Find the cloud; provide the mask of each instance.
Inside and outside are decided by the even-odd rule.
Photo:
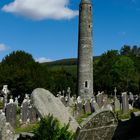
[[[36,59],[35,58],[36,62],[42,63],[47,62],[51,62],[53,60],[43,57],[41,57]]]
[[[62,19],[70,19],[78,15],[78,11],[75,10],[75,11],[69,8],[68,9],[69,0],[14,0],[14,1],[6,5],[4,5],[2,9],[3,11],[15,14],[27,17],[31,19],[38,20],[49,19],[53,19],[57,20]]]
[[[8,48],[5,44],[0,44],[0,52],[6,51]]]

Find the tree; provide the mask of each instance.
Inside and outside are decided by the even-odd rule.
[[[119,56],[119,54],[117,50],[110,50],[112,51],[108,51],[108,52],[103,54],[99,59],[97,62],[97,59],[95,64],[94,62],[94,73],[93,71],[94,77],[94,91],[96,91],[107,90],[108,92],[112,90],[113,83],[112,79],[113,80],[111,73],[112,65],[115,63]]]
[[[133,84],[133,86],[135,85],[138,89],[138,82],[136,78],[136,75],[135,68],[133,60],[129,57],[125,56],[120,56],[120,57],[112,67],[111,73],[113,76],[113,80],[115,85],[113,86],[116,86],[118,89],[122,91],[123,90],[128,91],[130,90],[130,86],[131,88]]]
[[[23,51],[15,51],[5,57],[2,61],[0,67],[0,74],[1,72],[0,79],[0,85],[2,88],[2,85],[7,84],[9,87],[14,97],[15,96],[21,95],[22,99],[23,98],[25,93],[26,93],[30,94],[34,88],[38,87],[38,82],[37,78],[40,79],[39,77],[40,73],[39,71],[40,69],[40,65],[34,61],[33,57],[30,54]]]
[[[131,47],[129,45],[125,45],[121,48],[120,53],[122,55],[130,55],[131,53]]]

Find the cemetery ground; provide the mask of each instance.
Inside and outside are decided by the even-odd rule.
[[[110,97],[103,92],[99,92],[95,97],[88,100],[83,100],[78,95],[78,98],[71,96],[71,91],[69,87],[68,87],[67,91],[58,92],[58,95],[55,97],[48,91],[44,89],[35,89],[32,93],[33,97],[28,97],[30,96],[26,94],[22,104],[16,104],[17,100],[11,98],[7,100],[6,109],[6,119],[11,125],[14,129],[14,134],[21,136],[17,140],[21,138],[25,137],[25,140],[28,138],[33,139],[35,133],[40,127],[40,119],[44,116],[48,116],[50,111],[54,115],[54,119],[56,118],[61,122],[61,127],[58,126],[59,130],[66,128],[64,124],[70,123],[70,126],[66,131],[71,134],[71,138],[75,135],[74,140],[92,140],[93,137],[96,140],[99,136],[100,140],[118,140],[118,136],[120,140],[128,140],[136,137],[140,137],[138,132],[139,128],[138,124],[140,121],[140,111],[138,105],[139,98],[133,95],[133,104],[130,100],[130,96],[132,99],[132,94],[122,93],[122,96],[117,96],[114,92],[114,96],[110,96]],[[0,104],[1,110],[3,110],[5,103],[1,99]],[[64,119],[59,119],[64,117],[68,123],[63,123]],[[45,126],[45,130],[47,130],[49,126]],[[9,86],[4,86],[5,89]],[[8,89],[3,91],[9,91]],[[42,110],[43,107],[46,110]],[[84,136],[84,139],[80,138]],[[16,113],[14,112],[16,108]],[[69,121],[69,117],[71,118]],[[131,133],[129,132],[131,129]],[[54,128],[49,124],[51,127]],[[73,132],[72,134],[71,129]],[[75,123],[78,122],[78,124]],[[64,114],[65,111],[65,116]],[[5,139],[8,140],[10,139]]]

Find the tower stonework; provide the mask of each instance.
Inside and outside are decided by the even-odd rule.
[[[91,0],[81,0],[81,2],[79,6],[79,30],[78,47],[78,95],[81,96],[82,99],[88,99],[92,97],[93,97],[93,64],[92,47],[92,7]]]

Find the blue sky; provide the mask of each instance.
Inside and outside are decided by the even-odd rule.
[[[13,51],[18,50],[23,50],[33,55],[34,58],[41,61],[55,60],[74,57],[77,57],[78,33],[78,9],[80,0],[0,0],[0,60]],[[111,49],[119,49],[125,44],[132,45],[136,45],[140,46],[140,0],[93,0],[93,54],[97,56]]]

